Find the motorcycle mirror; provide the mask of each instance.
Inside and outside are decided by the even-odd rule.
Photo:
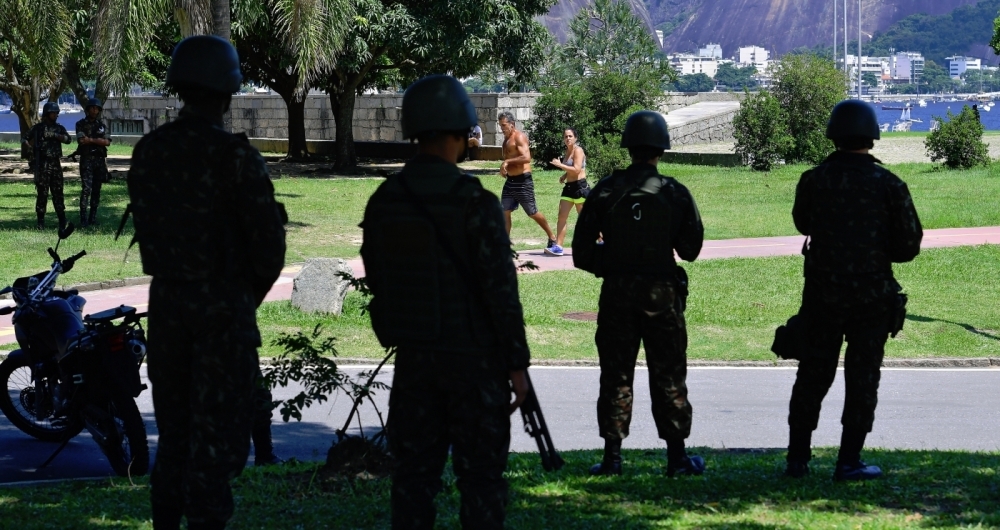
[[[73,233],[75,229],[75,225],[70,221],[63,229],[58,232],[58,236],[60,240],[64,240],[68,238]]]

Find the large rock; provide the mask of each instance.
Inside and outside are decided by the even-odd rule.
[[[353,274],[352,270],[345,260],[333,258],[314,258],[308,260],[294,281],[291,302],[294,307],[306,312],[319,312],[330,313],[338,315],[342,312],[343,304],[349,285],[349,281],[341,277],[341,273]]]

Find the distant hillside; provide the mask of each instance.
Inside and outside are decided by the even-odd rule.
[[[720,43],[726,56],[734,55],[738,47],[752,45],[764,46],[773,53],[781,54],[797,48],[833,44],[833,0],[621,0],[630,2],[637,13],[652,26],[665,32],[664,51],[692,51],[708,43]],[[977,0],[862,0],[862,30],[869,34],[878,33],[913,14],[945,15],[960,7],[976,4]],[[559,0],[542,22],[560,39],[564,36],[570,19],[589,0]],[[848,0],[849,40],[857,40],[857,0]],[[838,27],[843,25],[842,1],[838,1]],[[987,18],[991,21],[997,15],[996,10]]]
[[[867,55],[888,55],[891,48],[898,51],[913,50],[921,51],[925,57],[934,61],[940,65],[944,65],[945,57],[964,54],[974,57],[987,59],[989,64],[996,65],[1000,60],[988,45],[993,35],[993,21],[1000,12],[1000,0],[981,0],[978,4],[960,7],[945,15],[935,16],[920,14],[909,16],[892,25],[883,32],[877,33],[874,39],[864,52]]]
[[[592,0],[558,0],[546,16],[541,17],[541,21],[560,42],[564,42],[568,32],[570,22],[583,7],[592,4]],[[646,25],[653,35],[654,24],[646,8],[644,0],[621,0],[631,4],[633,11]]]

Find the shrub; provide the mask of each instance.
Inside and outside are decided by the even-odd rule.
[[[990,161],[987,145],[982,142],[984,127],[969,106],[965,105],[959,115],[954,115],[948,109],[947,122],[936,116],[932,118],[939,122],[940,126],[937,130],[930,133],[925,141],[928,154],[933,162],[944,160],[945,167],[954,168],[969,168],[979,165],[988,165]]]
[[[825,138],[825,128],[833,107],[845,97],[846,78],[843,72],[836,68],[832,61],[811,54],[797,55],[790,54],[782,58],[776,65],[772,73],[775,82],[773,92],[786,116],[787,130],[793,141],[789,149],[785,150],[783,158],[788,162],[799,162],[820,163],[834,148],[832,142]]]
[[[563,135],[566,128],[574,128],[579,136],[578,143],[586,149],[590,142],[590,138],[594,123],[594,116],[590,104],[590,93],[586,91],[582,85],[566,85],[555,87],[542,88],[543,97],[539,98],[534,108],[534,118],[529,125],[529,137],[532,143],[532,155],[543,167],[553,158],[561,158],[565,150]]]
[[[754,170],[768,171],[794,146],[794,140],[787,132],[787,118],[778,99],[767,90],[754,94],[747,94],[733,121],[734,135],[736,142],[735,150]]]

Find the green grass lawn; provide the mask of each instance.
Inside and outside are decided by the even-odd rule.
[[[795,235],[790,214],[795,185],[805,166],[786,166],[769,173],[756,173],[743,168],[717,168],[697,166],[663,165],[660,170],[677,178],[691,188],[703,216],[707,239]],[[287,262],[300,262],[311,257],[357,257],[361,239],[360,222],[367,199],[382,180],[378,178],[351,178],[317,179],[287,177],[274,181],[278,199],[286,203],[290,217]],[[989,226],[1000,225],[1000,210],[994,204],[1000,194],[1000,174],[992,168],[957,171],[935,170],[931,164],[905,164],[892,167],[908,182],[925,228]],[[12,278],[46,269],[49,264],[44,249],[53,243],[53,233],[34,231],[34,190],[29,181],[0,182],[0,269]],[[124,183],[119,179],[104,186],[100,213],[101,227],[74,235],[66,249],[86,249],[89,254],[64,281],[75,283],[141,275],[137,251],[131,254],[127,263],[123,263],[131,231],[116,243],[110,238],[127,201]],[[554,230],[560,188],[557,171],[540,171],[535,174],[539,207],[548,217]],[[518,249],[544,246],[544,232],[520,211],[513,214],[513,238]],[[78,219],[79,181],[68,181],[65,193],[70,220]],[[478,169],[485,187],[499,194],[503,182],[491,169]],[[55,227],[55,215],[49,207],[48,224]],[[570,216],[569,242],[576,213]]]
[[[905,329],[887,344],[887,356],[900,358],[1000,356],[1000,307],[996,302],[996,293],[1000,292],[1000,246],[984,246],[926,250],[912,263],[896,266],[897,276],[910,298]],[[776,360],[769,350],[775,328],[798,310],[802,284],[802,257],[777,257],[773,258],[712,260],[685,264],[690,276],[691,293],[687,311],[690,360]],[[562,319],[564,313],[596,311],[600,281],[580,270],[519,275],[521,298],[533,357],[537,359],[598,359],[594,339],[596,323]],[[308,331],[321,322],[327,332],[337,337],[340,356],[372,358],[383,355],[366,316],[360,313],[363,297],[352,291],[347,298],[343,317],[321,317],[296,311],[288,301],[265,303],[257,313],[265,343],[262,356],[275,356],[280,350],[270,343],[282,332]]]
[[[112,156],[131,156],[134,147],[129,145],[117,144],[113,142],[108,148],[108,154]],[[20,153],[20,144],[5,142],[0,142],[0,152],[15,153]],[[63,145],[63,154],[68,155],[76,149],[75,136],[73,143],[67,145]],[[70,135],[74,135],[74,131],[70,131]]]
[[[928,451],[866,451],[866,456],[886,472],[884,479],[865,483],[837,484],[830,480],[837,451],[819,448],[812,464],[812,475],[802,480],[783,479],[784,451],[740,452],[701,449],[709,465],[705,476],[670,479],[663,476],[664,451],[624,450],[624,477],[587,477],[586,469],[600,458],[598,451],[574,451],[563,453],[568,465],[556,473],[543,473],[536,454],[511,454],[507,477],[511,485],[506,526],[512,529],[633,529],[678,528],[759,530],[832,529],[996,528],[1000,523],[996,470],[1000,461],[996,453]],[[390,517],[388,479],[359,479],[352,482],[322,480],[316,476],[317,464],[297,463],[269,469],[248,468],[235,483],[236,512],[229,526],[244,529],[357,528],[389,528]],[[98,528],[151,529],[148,480],[140,477],[132,484],[121,478],[98,482],[66,482],[54,485],[0,489],[0,521],[15,523],[19,530],[51,528]],[[438,528],[458,528],[459,496],[452,473],[446,470],[444,491],[437,498]]]

